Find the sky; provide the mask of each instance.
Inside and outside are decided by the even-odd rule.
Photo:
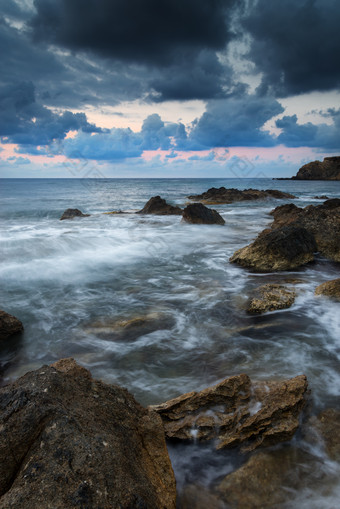
[[[0,176],[13,178],[84,177],[226,177],[288,177],[294,175],[304,163],[332,155],[340,155],[340,1],[333,0],[0,0]]]

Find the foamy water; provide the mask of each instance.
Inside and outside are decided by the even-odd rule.
[[[224,227],[182,224],[179,216],[141,216],[133,214],[105,215],[106,211],[121,210],[133,212],[141,208],[150,197],[158,194],[171,202],[184,206],[187,195],[202,192],[213,186],[286,190],[298,196],[297,205],[317,204],[314,195],[340,196],[340,183],[305,182],[261,180],[257,181],[210,179],[138,180],[113,180],[86,181],[80,180],[3,180],[0,235],[2,258],[0,273],[2,298],[0,307],[21,319],[26,327],[23,337],[1,346],[0,359],[5,383],[28,371],[63,357],[72,356],[91,371],[95,377],[127,387],[143,405],[157,403],[191,390],[199,390],[234,374],[247,373],[253,380],[282,379],[306,373],[311,391],[311,414],[328,407],[339,408],[340,386],[340,321],[339,304],[314,295],[314,288],[324,281],[339,277],[339,265],[320,258],[316,263],[290,273],[256,274],[227,262],[235,250],[249,243],[271,222],[270,209],[285,202],[275,200],[216,206],[226,222]],[[320,471],[318,483],[313,470],[300,467],[301,483],[290,490],[291,507],[334,507],[339,495],[339,464],[330,461],[319,443],[315,450],[309,452],[312,465]],[[212,446],[191,445],[170,448],[179,486],[194,480],[209,485],[236,468],[243,460],[234,453],[212,453]],[[292,308],[259,316],[248,316],[243,308],[251,289],[268,282],[281,282],[297,288],[298,296]],[[117,322],[151,316],[158,324],[152,329],[126,340],[116,332]],[[68,207],[78,207],[92,217],[59,222],[62,212]],[[295,445],[304,450],[309,446],[297,436]]]

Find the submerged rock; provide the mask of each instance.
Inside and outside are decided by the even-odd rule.
[[[317,437],[322,439],[326,451],[330,458],[334,460],[340,460],[340,411],[337,409],[326,409],[317,416],[313,416],[308,422],[305,432],[306,437],[310,442],[315,443]]]
[[[159,405],[149,407],[158,412],[163,421],[166,435],[168,439],[191,440],[203,440],[218,439],[217,449],[234,447],[241,445],[243,451],[249,451],[261,446],[267,446],[291,439],[299,426],[299,415],[305,403],[305,395],[307,388],[307,378],[303,375],[281,382],[252,382],[247,375],[243,374],[228,378],[216,385],[198,392],[190,392]]]
[[[159,196],[155,196],[150,199],[141,210],[136,213],[140,214],[144,214],[167,215],[181,215],[183,211],[180,207],[171,205],[167,203],[165,199],[164,199]]]
[[[84,214],[78,209],[69,209],[65,210],[60,219],[61,220],[74,219],[72,218],[79,217],[88,217],[91,215],[89,214]]]
[[[215,210],[207,207],[200,203],[193,203],[195,204],[190,204],[184,209],[183,214],[183,221],[193,224],[213,224],[224,225],[225,222],[221,215]]]
[[[315,290],[315,295],[322,295],[336,299],[336,300],[340,300],[340,278],[337,279],[329,281],[327,281],[319,285]]]
[[[249,300],[247,307],[248,314],[259,314],[271,311],[289,308],[294,303],[296,295],[295,291],[279,284],[265,284],[256,289],[253,295]]]
[[[314,260],[314,254],[317,250],[317,246],[313,234],[308,231],[304,228],[295,226],[286,226],[272,231],[263,231],[252,244],[236,251],[229,261],[238,264],[244,267],[250,268],[260,272],[269,272],[276,271],[291,270],[308,263]]]
[[[66,359],[27,374],[12,384],[0,389],[1,415],[0,456],[0,508],[31,509],[52,507],[56,509],[69,509],[74,507],[112,509],[163,508],[176,509],[175,481],[164,438],[162,422],[157,414],[140,406],[125,389],[93,380],[89,372],[80,366],[72,359]]]
[[[306,164],[301,167],[298,172],[296,176],[292,177],[293,180],[340,180],[340,156],[333,156],[331,157],[325,157],[323,161],[321,162],[317,160]]]
[[[240,190],[232,188],[226,189],[224,186],[219,188],[211,188],[207,191],[201,194],[188,196],[189,199],[200,201],[206,204],[226,204],[235,202],[256,200],[268,198],[283,199],[292,199],[296,198],[294,195],[276,190],[262,190],[252,189]]]
[[[0,310],[0,341],[8,338],[9,337],[22,332],[24,329],[22,322],[18,319],[2,310]]]

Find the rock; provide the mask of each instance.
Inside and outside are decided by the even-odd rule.
[[[317,246],[317,250],[324,256],[338,262],[340,261],[340,199],[335,198],[328,200],[321,204],[316,206],[311,205],[304,208],[299,208],[292,204],[274,209],[270,214],[274,216],[274,221],[271,225],[271,230],[279,229],[280,227],[289,225],[304,228],[314,235]]]
[[[0,310],[0,341],[8,338],[9,337],[22,332],[24,329],[22,322],[15,317],[9,314],[2,310]]]
[[[340,300],[340,278],[337,279],[328,281],[327,281],[319,285],[315,290],[315,295],[322,295],[333,298],[337,300]]]
[[[296,470],[296,463],[306,461],[310,459],[301,451],[288,447],[268,452],[258,452],[252,455],[248,461],[241,467],[224,478],[217,488],[217,492],[226,503],[228,508],[237,509],[272,509],[287,501],[289,494],[294,488],[298,488],[300,479],[294,470]]]
[[[226,379],[214,386],[198,392],[190,392],[159,405],[149,407],[158,412],[163,421],[166,435],[168,439],[190,440],[194,439],[200,441],[218,438],[217,449],[229,448],[241,445],[241,451],[249,451],[261,446],[267,446],[291,439],[299,425],[299,415],[305,403],[305,395],[307,388],[307,380],[305,376],[301,375],[286,381],[256,382],[252,383],[247,375],[241,374]]]
[[[140,406],[126,390],[114,385],[108,385],[92,379],[90,373],[70,358],[26,374],[12,384],[0,389],[1,430],[0,443],[0,509],[34,509],[38,507],[58,509],[83,508],[120,509],[147,508],[175,508],[175,481],[165,442],[161,420],[157,414]]]
[[[326,200],[330,199],[325,195],[322,195],[320,196],[314,196],[314,199],[321,200]]]
[[[307,440],[314,444],[317,438],[321,437],[326,451],[330,458],[334,460],[340,460],[340,411],[336,409],[326,409],[317,416],[310,418],[307,424],[305,432]]]
[[[225,505],[220,498],[203,486],[195,484],[190,484],[185,486],[179,496],[179,507],[182,509],[225,509]]]
[[[313,234],[308,231],[304,228],[295,226],[285,226],[275,230],[262,232],[252,244],[236,251],[229,261],[260,272],[270,272],[287,270],[291,270],[315,260],[313,253],[317,251],[317,246]]]
[[[253,296],[249,300],[247,307],[247,312],[251,314],[259,314],[271,311],[289,308],[294,303],[296,295],[295,291],[287,288],[279,284],[265,284],[256,289]]]
[[[159,196],[155,196],[150,199],[141,210],[136,213],[141,214],[145,214],[168,215],[181,215],[183,211],[180,207],[171,205],[167,203],[165,199],[163,199]]]
[[[91,215],[89,214],[84,214],[78,209],[68,209],[66,210],[65,210],[60,219],[61,220],[72,219],[76,217],[88,217]]]
[[[170,316],[157,312],[130,318],[125,318],[117,320],[100,320],[89,325],[85,329],[86,334],[93,334],[103,339],[115,341],[133,341],[142,336],[153,332],[157,330],[163,330],[171,328],[174,324],[174,319]]]
[[[183,221],[193,224],[214,224],[223,225],[226,223],[222,217],[216,210],[207,208],[203,204],[199,203],[194,203],[187,205],[183,212]]]
[[[340,180],[340,157],[338,156],[324,158],[323,162],[318,161],[314,161],[306,164],[301,167],[298,171],[297,175],[291,178],[294,180]]]
[[[203,203],[212,205],[224,203],[225,204],[236,202],[256,200],[269,198],[282,199],[292,199],[296,198],[294,195],[276,190],[260,190],[252,189],[240,190],[232,188],[228,189],[224,187],[217,188],[211,188],[207,191],[199,195],[192,195],[187,197],[190,199],[200,201]]]

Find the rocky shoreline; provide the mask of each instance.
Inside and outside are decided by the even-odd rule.
[[[333,180],[335,181],[340,180],[340,156],[333,156],[331,157],[325,157],[322,162],[317,160],[304,165],[300,168],[295,176],[287,178],[277,178],[273,180]]]

